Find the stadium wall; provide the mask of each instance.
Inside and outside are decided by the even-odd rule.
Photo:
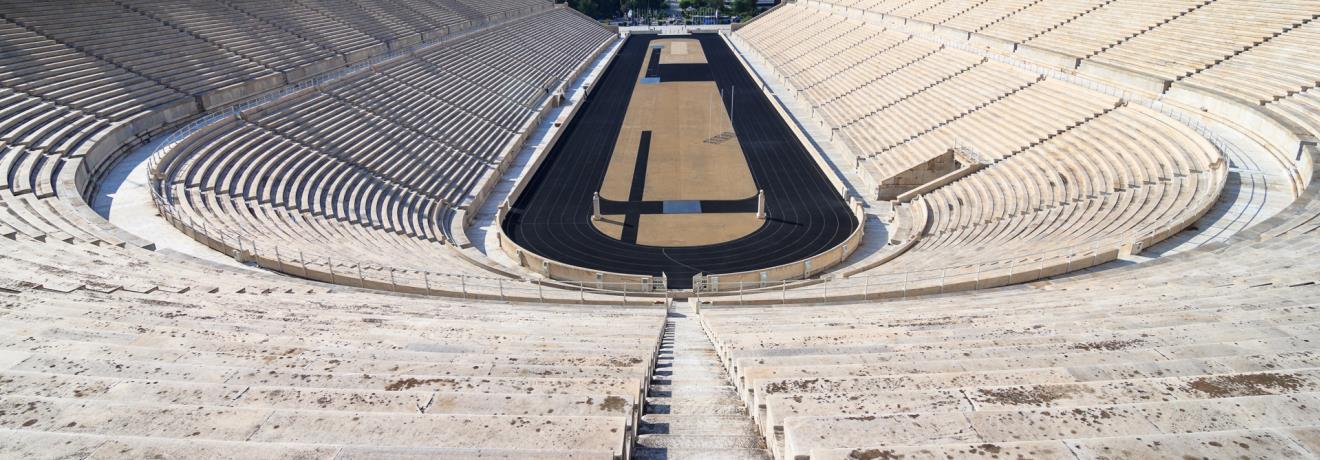
[[[845,241],[825,251],[805,259],[773,267],[733,273],[698,276],[693,283],[694,288],[699,287],[702,292],[719,292],[738,291],[750,286],[758,289],[767,287],[767,283],[806,279],[824,272],[845,261],[859,247],[864,236],[865,220],[866,216],[862,202],[853,200],[851,206],[859,224]]]

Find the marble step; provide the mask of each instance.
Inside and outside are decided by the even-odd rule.
[[[755,436],[759,436],[755,425],[746,415],[682,415],[660,414],[648,414],[643,416],[639,431],[643,434],[696,435]]]
[[[760,437],[753,435],[687,435],[643,434],[638,436],[637,445],[641,447],[676,449],[757,449],[764,448],[764,442]]]
[[[635,460],[773,460],[770,452],[764,449],[675,449],[637,448],[631,457]]]

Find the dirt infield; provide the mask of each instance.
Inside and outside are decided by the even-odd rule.
[[[699,40],[688,38],[668,39],[656,39],[651,42],[652,46],[659,45],[664,46],[661,56],[660,64],[706,64],[707,60],[701,44]]]
[[[700,35],[681,38],[634,35],[629,38],[557,143],[553,146],[502,224],[507,235],[525,249],[564,263],[603,271],[650,275],[668,274],[671,288],[687,288],[696,273],[727,273],[776,266],[810,257],[843,242],[858,224],[849,208],[718,35]],[[755,218],[757,189],[766,190],[768,219]],[[601,193],[603,220],[591,220],[591,195]]]
[[[655,246],[678,247],[703,246],[727,242],[746,236],[762,226],[764,222],[753,213],[672,214],[647,214],[640,217],[636,244]]]
[[[687,200],[734,200],[755,196],[757,189],[715,81],[660,82],[635,85],[601,189],[602,198],[617,201],[629,201],[635,198],[635,187],[642,186],[640,201]],[[657,246],[695,246],[719,243],[743,236],[759,227],[759,222],[738,221],[737,231],[725,231],[731,219],[720,217],[695,218],[688,216],[645,215],[637,219],[636,243]],[[692,39],[663,39],[650,42],[651,49],[662,45],[660,63],[704,64],[706,60],[699,41]],[[647,53],[638,71],[638,80],[644,79],[655,54]],[[647,153],[644,167],[637,165],[643,148]],[[665,54],[681,47],[682,51],[673,55]],[[615,238],[624,238],[622,232]]]

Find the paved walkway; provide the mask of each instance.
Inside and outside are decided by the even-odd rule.
[[[147,171],[148,159],[168,136],[160,135],[151,142],[139,147],[117,162],[106,175],[94,197],[89,204],[95,211],[114,225],[145,240],[155,243],[157,250],[172,250],[186,255],[232,267],[254,270],[260,270],[240,263],[194,240],[171,225],[161,217],[152,199]]]

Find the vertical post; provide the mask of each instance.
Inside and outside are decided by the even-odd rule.
[[[910,273],[911,272],[904,272],[904,280],[901,289],[902,300],[906,300],[906,290]]]
[[[391,267],[390,270],[390,281],[393,288],[393,290],[397,291],[398,290],[398,286],[395,279],[395,268]]]
[[[277,263],[278,271],[283,272],[284,272],[284,269],[281,258],[279,253],[278,246],[276,246],[274,250]]]
[[[602,219],[600,200],[599,192],[593,192],[592,203],[593,208],[592,221],[598,221]]]
[[[757,206],[757,213],[756,215],[757,219],[765,220],[766,217],[765,206],[765,194],[763,189],[758,191]]]
[[[327,258],[327,264],[329,272],[331,279],[331,283],[337,283],[336,278],[334,271],[334,267],[332,259]]]
[[[500,298],[501,302],[505,300],[505,297],[503,288],[502,279],[497,279],[497,284]]]
[[[429,295],[431,294],[431,291],[429,283],[429,272],[423,272],[424,284],[426,294]]]
[[[357,270],[359,277],[359,287],[365,287],[365,278],[362,271],[361,262],[357,262]]]
[[[462,297],[462,298],[466,300],[467,298],[466,279],[466,275],[462,275],[460,278]]]
[[[544,301],[544,297],[542,287],[543,283],[538,281],[536,284],[537,284],[538,296],[539,300],[543,302]]]

